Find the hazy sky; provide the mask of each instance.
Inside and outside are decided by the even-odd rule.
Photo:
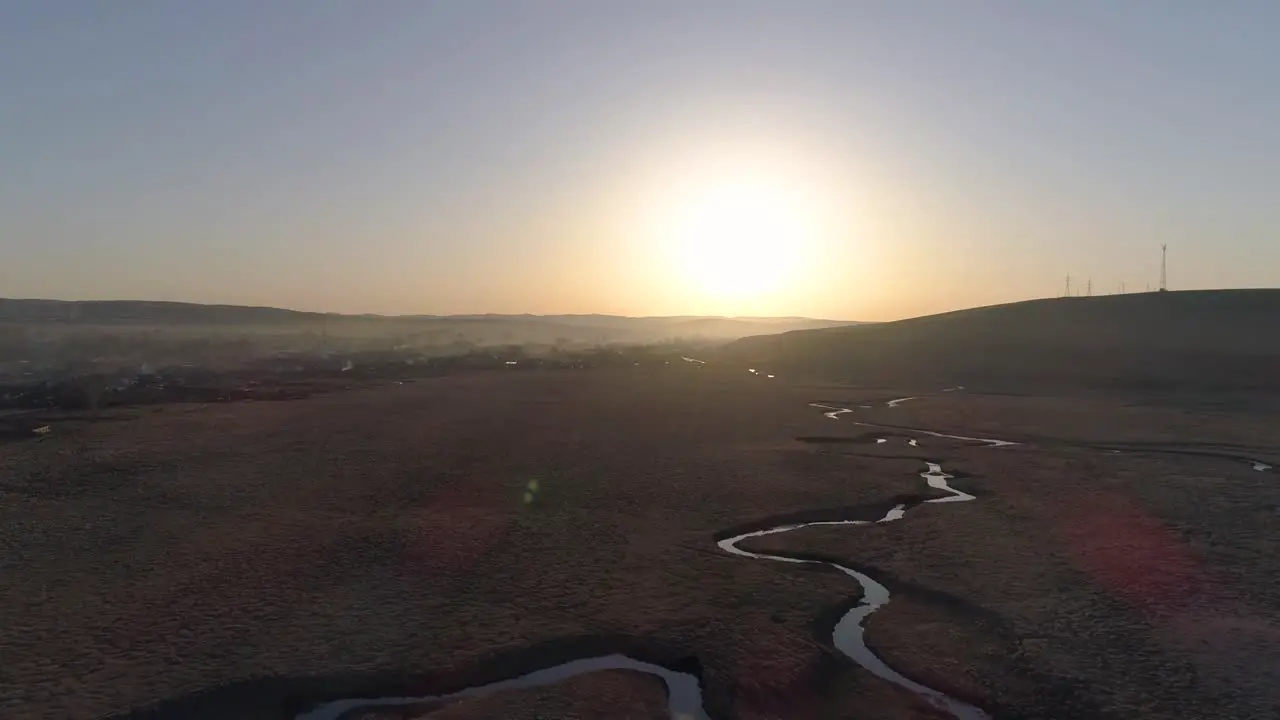
[[[0,297],[192,300],[351,312],[718,313],[802,315],[872,320],[1058,293],[1067,273],[1103,292],[1157,282],[1160,243],[1170,244],[1170,283],[1176,288],[1280,285],[1280,1],[927,1],[455,0],[216,0],[0,0]],[[724,238],[707,238],[693,267],[670,239],[680,213],[745,176],[767,179],[758,203],[805,222],[794,238],[753,239],[750,251],[779,276],[768,291],[722,293],[735,262]],[[679,230],[686,243],[701,243],[697,223]],[[746,208],[746,225],[761,225],[756,208]]]

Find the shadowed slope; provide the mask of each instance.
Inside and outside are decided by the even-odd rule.
[[[790,332],[781,335],[746,338],[726,346],[723,355],[743,364],[869,381],[943,381],[956,378],[992,386],[1014,386],[1028,382],[1157,388],[1174,386],[1225,389],[1280,389],[1280,290],[1225,290],[1135,294],[1115,296],[1046,299],[972,309],[875,325]]]

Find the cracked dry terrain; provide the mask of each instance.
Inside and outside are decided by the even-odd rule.
[[[830,647],[830,627],[859,589],[838,573],[728,556],[715,548],[715,533],[789,513],[880,504],[899,494],[924,493],[924,459],[942,463],[976,502],[914,508],[904,521],[879,526],[813,528],[747,542],[749,549],[801,552],[844,560],[880,578],[894,598],[868,621],[868,643],[897,670],[1008,718],[1272,718],[1280,699],[1280,551],[1280,479],[1232,457],[1280,463],[1274,413],[1127,403],[1105,396],[1019,397],[956,393],[791,386],[742,373],[674,366],[610,371],[479,373],[290,402],[168,407],[110,412],[110,419],[57,421],[46,440],[0,443],[0,717],[11,719],[124,717],[286,719],[321,699],[374,692],[447,692],[586,654],[620,651],[668,665],[697,662],[709,712],[721,718],[928,718],[913,696],[870,675]],[[663,685],[649,675],[610,672],[446,706],[356,713],[367,718],[666,717]],[[800,437],[860,437],[856,420],[1027,442],[999,450],[926,436],[913,448],[900,435],[883,444],[796,441]],[[832,422],[806,403],[875,404]],[[922,395],[894,409],[877,399]],[[540,480],[532,504],[522,498],[530,478]]]

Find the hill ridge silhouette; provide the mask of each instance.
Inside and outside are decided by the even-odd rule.
[[[858,324],[859,322],[795,316],[731,316],[705,315],[635,316],[601,313],[472,313],[440,314],[409,313],[405,314],[349,313],[306,311],[271,306],[143,300],[72,300],[13,298],[0,298],[0,321],[65,321],[69,319],[85,322],[100,320],[196,322],[220,321],[241,322],[267,321],[271,322],[366,319],[373,320],[382,319],[399,321],[430,320],[576,321],[581,322],[647,321],[672,323],[710,321],[735,321],[745,323],[808,323],[836,325]]]
[[[727,344],[722,356],[761,367],[833,377],[881,382],[987,382],[991,387],[1045,382],[1075,385],[1169,387],[1182,386],[1246,389],[1280,389],[1280,289],[1176,291],[1104,296],[1040,299],[960,310],[885,323],[828,329],[798,330],[771,336],[753,336]]]

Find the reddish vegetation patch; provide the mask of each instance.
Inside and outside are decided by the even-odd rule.
[[[402,568],[407,572],[419,572],[431,574],[454,573],[468,569],[502,538],[511,520],[509,503],[491,493],[482,496],[474,489],[454,488],[442,492],[428,506],[410,511],[406,517],[402,534],[405,544],[401,557]]]
[[[781,717],[820,717],[822,708],[817,690],[820,680],[816,663],[820,656],[812,645],[790,634],[767,632],[754,638],[751,644],[740,648],[732,675],[737,688],[734,716],[746,720],[762,720]]]
[[[323,576],[326,559],[336,547],[318,527],[285,523],[271,524],[246,521],[234,527],[213,526],[192,531],[190,548],[197,551],[185,553],[173,565],[153,568],[139,574],[132,588],[85,619],[86,628],[74,636],[74,647],[51,643],[49,652],[65,649],[78,667],[75,681],[91,686],[108,686],[125,681],[143,689],[159,685],[174,664],[207,652],[209,637],[216,635],[223,648],[251,647],[253,629],[271,621],[303,595],[318,576]],[[165,648],[161,653],[142,653],[141,648]],[[206,548],[221,548],[221,553],[205,552]]]
[[[1057,530],[1066,540],[1066,551],[1073,564],[1109,593],[1149,613],[1166,615],[1209,599],[1208,593],[1212,592],[1205,570],[1191,553],[1180,536],[1125,495],[1099,490],[1077,493],[1069,497],[1057,519]]]

